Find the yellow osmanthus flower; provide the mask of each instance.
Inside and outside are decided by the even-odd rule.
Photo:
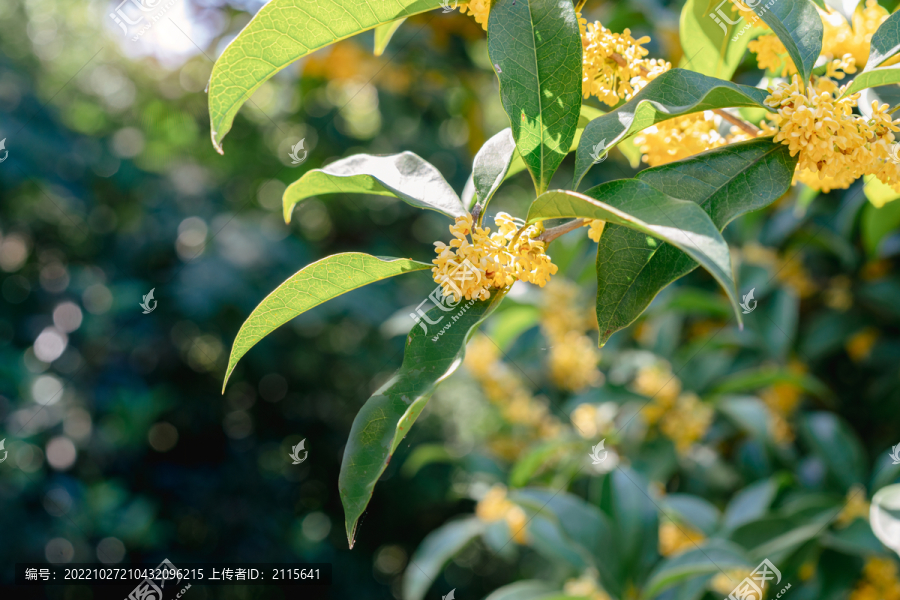
[[[706,539],[702,533],[691,528],[683,524],[677,524],[671,521],[664,521],[660,523],[659,536],[659,551],[662,556],[669,556],[680,553],[685,550],[695,548],[701,542]]]
[[[652,167],[684,159],[699,153],[750,137],[734,127],[726,138],[719,133],[714,114],[710,110],[671,119],[645,129],[635,137],[635,143],[643,155],[642,160]]]
[[[713,591],[722,594],[730,594],[739,583],[752,574],[750,570],[733,569],[718,573],[711,581],[710,586]],[[767,587],[764,583],[763,590]]]
[[[863,570],[863,576],[850,595],[849,600],[900,600],[900,579],[898,579],[898,570],[896,561],[891,558],[874,557],[868,559]]]
[[[781,77],[788,75],[792,75],[797,73],[796,67],[788,55],[785,46],[774,33],[763,35],[749,42],[747,47],[749,51],[757,54],[757,63],[759,68],[772,71]]]
[[[578,15],[583,47],[583,96],[587,98],[593,95],[608,105],[612,106],[618,103],[620,99],[628,100],[654,78],[670,69],[672,65],[666,61],[645,58],[649,51],[642,46],[651,40],[648,36],[633,38],[629,29],[625,29],[622,33],[615,33],[605,28],[600,22],[588,23]]]
[[[525,281],[543,287],[558,269],[546,254],[544,242],[535,239],[543,229],[538,225],[528,226],[514,242],[519,226],[510,215],[500,212],[494,219],[499,231],[492,234],[490,228],[475,226],[472,216],[468,214],[457,218],[449,230],[454,237],[448,245],[439,241],[435,243],[435,250],[438,255],[433,261],[433,278],[441,285],[445,296],[453,296],[458,302],[461,298],[486,300],[489,296],[491,288],[503,288],[511,285],[516,281]]]
[[[633,391],[646,397],[653,399],[653,403],[646,405],[642,411],[643,416],[650,426],[656,424],[664,413],[674,404],[681,392],[681,381],[672,374],[670,367],[666,362],[640,368],[632,384]]]
[[[714,412],[712,407],[702,402],[695,393],[683,393],[677,400],[673,408],[666,412],[661,419],[659,428],[662,433],[672,440],[679,453],[685,453],[697,442],[703,438],[712,422]]]
[[[542,314],[542,330],[550,345],[549,364],[551,378],[558,387],[572,391],[579,391],[587,387],[599,385],[602,381],[602,375],[596,367],[601,356],[594,340],[584,334],[585,330],[589,328],[589,321],[586,316],[589,310],[578,303],[578,288],[569,282],[557,279],[547,287]]]
[[[780,381],[759,391],[759,396],[769,409],[769,428],[775,441],[781,444],[787,444],[794,440],[794,432],[787,419],[791,417],[798,407],[802,398],[803,388],[789,381]],[[787,367],[790,371],[799,375],[806,372],[806,365],[793,359]]]
[[[599,242],[605,227],[606,222],[598,219],[586,219],[582,227],[590,227],[588,234],[589,238],[595,242]]]
[[[611,597],[599,586],[595,573],[587,573],[576,579],[570,579],[565,582],[563,590],[566,596],[571,596],[587,598],[590,600],[611,600]]]
[[[462,14],[470,14],[482,27],[486,32],[488,28],[488,22],[491,0],[470,0],[466,3],[460,4],[459,9]]]
[[[869,55],[871,38],[880,25],[888,18],[889,14],[887,10],[880,6],[876,0],[867,0],[864,7],[860,4],[851,17],[852,26],[839,12],[831,10],[825,12],[819,9],[824,28],[823,33],[823,47],[822,54],[833,56],[852,55],[860,68],[865,66]]]
[[[612,401],[598,405],[587,403],[580,404],[570,415],[570,419],[574,427],[581,437],[585,439],[594,439],[600,435],[608,433],[613,427],[615,418],[618,413],[618,405]]]
[[[870,504],[867,500],[865,489],[861,486],[855,485],[848,491],[845,504],[836,520],[836,525],[840,528],[846,527],[858,518],[868,521],[870,508]]]
[[[849,277],[842,275],[832,277],[829,287],[823,293],[823,299],[826,305],[832,308],[843,312],[847,310],[852,306],[853,298],[851,291],[851,281]]]
[[[767,98],[765,104],[778,112],[772,116],[775,125],[762,124],[765,133],[774,133],[773,141],[788,145],[791,156],[799,156],[798,171],[808,170],[822,179],[830,176],[836,182],[852,181],[866,174],[873,174],[889,185],[900,185],[900,170],[888,160],[895,132],[900,129],[888,112],[888,106],[873,102],[871,119],[852,113],[860,94],[855,94],[838,99],[844,88],[837,88],[829,78],[819,78],[816,86],[808,86],[804,91],[796,74],[790,83],[779,83]]]
[[[528,539],[526,528],[527,516],[523,509],[509,500],[506,493],[506,488],[501,485],[495,485],[488,492],[476,505],[475,513],[477,517],[486,522],[494,522],[502,520],[506,522],[513,540],[520,544],[526,544]]]
[[[866,328],[856,333],[849,338],[845,344],[845,348],[852,361],[858,363],[868,358],[877,339],[879,334],[877,329],[871,328]]]

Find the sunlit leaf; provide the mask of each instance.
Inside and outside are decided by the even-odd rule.
[[[392,38],[394,34],[405,21],[405,17],[388,23],[377,26],[374,30],[374,43],[373,52],[375,56],[381,56]]]

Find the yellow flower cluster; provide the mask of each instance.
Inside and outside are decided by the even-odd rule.
[[[628,100],[654,78],[672,68],[671,64],[665,61],[645,58],[649,51],[642,46],[650,41],[650,37],[633,38],[629,29],[625,29],[621,35],[604,28],[600,22],[588,23],[579,16],[583,49],[583,97],[595,96],[608,105],[612,106],[618,103],[620,99]]]
[[[757,54],[757,63],[759,68],[765,70],[771,70],[779,76],[783,77],[787,75],[792,75],[797,73],[796,67],[788,55],[784,45],[775,34],[765,34],[749,42],[747,47],[749,51]]]
[[[488,22],[491,0],[470,0],[466,3],[460,4],[459,9],[462,14],[470,14],[482,27],[486,32],[488,28]]]
[[[662,556],[669,556],[680,553],[684,550],[696,548],[699,543],[706,539],[703,534],[683,524],[677,524],[672,521],[662,521],[660,524],[659,535],[659,551]]]
[[[865,488],[859,485],[854,485],[847,493],[845,504],[836,520],[836,525],[840,528],[846,527],[859,518],[868,521],[870,510],[870,504],[867,499]]]
[[[830,177],[840,181],[853,180],[865,174],[876,174],[883,181],[882,174],[894,137],[893,132],[900,130],[888,113],[888,106],[873,102],[871,119],[852,113],[860,94],[838,99],[842,89],[830,90],[822,85],[809,86],[803,91],[798,76],[793,76],[791,84],[779,83],[764,103],[778,112],[773,116],[774,127],[763,125],[767,133],[775,133],[774,140],[789,146],[791,156],[799,156],[798,171],[808,170],[821,178]],[[826,78],[818,78],[824,85],[831,81]]]
[[[529,226],[513,241],[519,228],[512,216],[501,212],[494,219],[499,231],[491,235],[491,229],[474,225],[472,216],[468,214],[457,218],[450,231],[454,238],[449,245],[435,241],[435,250],[438,255],[432,262],[436,266],[432,268],[434,280],[442,286],[444,296],[453,296],[458,301],[462,298],[486,300],[489,296],[491,288],[503,288],[511,285],[516,281],[525,281],[543,287],[558,269],[546,254],[544,242],[535,239],[543,229],[538,225]]]
[[[848,355],[853,362],[857,363],[862,361],[869,357],[879,334],[878,330],[874,328],[866,328],[850,336],[846,343],[845,348]]]
[[[565,390],[578,391],[590,386],[595,386],[601,383],[602,375],[597,368],[600,355],[595,342],[584,333],[590,326],[590,321],[586,317],[587,310],[578,303],[578,288],[571,282],[556,280],[548,286],[543,298],[544,304],[542,312],[542,330],[550,345],[549,362],[551,378],[557,386]]]
[[[599,242],[605,227],[606,222],[598,219],[585,219],[584,221],[583,227],[590,227],[588,234],[589,238],[595,242]]]
[[[678,452],[683,454],[705,435],[712,421],[713,415],[713,408],[702,402],[696,394],[689,392],[681,393],[681,383],[671,372],[670,366],[665,363],[640,368],[631,387],[634,391],[651,399],[651,403],[641,410],[646,422],[650,425],[658,424],[660,432],[673,441]]]
[[[587,573],[576,579],[570,579],[565,582],[563,590],[566,596],[570,596],[584,598],[591,600],[611,600],[611,598],[600,586],[597,581],[597,576],[593,573]]]
[[[896,562],[890,558],[873,557],[868,559],[863,570],[863,577],[850,595],[849,600],[900,600],[900,579],[898,579],[898,570]]]
[[[615,418],[618,412],[618,405],[613,402],[607,402],[599,405],[587,403],[582,403],[571,413],[570,418],[573,426],[583,439],[593,439],[610,432],[613,427]]]
[[[889,16],[888,11],[879,5],[877,0],[867,0],[864,7],[858,7],[851,17],[852,25],[837,11],[825,12],[819,9],[824,28],[823,35],[823,54],[833,56],[852,55],[859,67],[865,66],[869,55],[870,44],[872,36],[878,28]]]
[[[780,444],[786,444],[794,441],[794,433],[788,421],[799,406],[803,392],[801,387],[789,381],[780,381],[759,391],[759,396],[769,409],[769,428],[775,441]],[[804,364],[793,359],[788,366],[788,370],[798,375],[805,373],[806,369]]]
[[[486,522],[494,522],[502,520],[506,522],[513,540],[520,544],[526,544],[528,539],[526,528],[527,516],[523,509],[509,500],[506,493],[506,488],[501,485],[495,485],[488,492],[476,505],[475,513],[477,517]]]
[[[516,376],[510,368],[499,360],[499,349],[487,336],[478,336],[467,346],[465,364],[474,377],[481,385],[488,400],[499,408],[504,419],[512,424],[526,427],[535,437],[548,438],[556,437],[563,427],[554,416],[550,415],[546,404],[534,398],[522,381]],[[515,458],[515,456],[502,456],[506,458]]]
[[[684,159],[699,153],[731,143],[748,139],[749,135],[736,128],[731,128],[731,133],[727,136],[723,136],[719,133],[714,114],[710,110],[671,119],[645,129],[635,137],[635,143],[643,155],[642,160],[652,167]]]

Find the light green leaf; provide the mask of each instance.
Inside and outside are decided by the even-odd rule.
[[[418,208],[434,210],[453,218],[467,213],[458,196],[435,167],[411,151],[387,156],[376,156],[365,154],[355,155],[335,162],[323,168],[309,171],[287,188],[283,196],[284,219],[289,223],[294,206],[299,202],[313,196],[338,193],[357,193],[397,197]]]
[[[747,45],[752,36],[746,31],[733,42],[733,38],[748,24],[731,10],[733,4],[729,2],[721,6],[721,0],[687,0],[682,10],[680,20],[680,39],[684,53],[683,62],[678,66],[709,76],[729,80],[740,63],[746,51]]]
[[[820,457],[839,484],[847,491],[854,486],[863,482],[866,471],[867,460],[863,446],[856,434],[846,421],[834,414],[826,412],[815,412],[805,416],[801,422],[800,432],[807,445]]]
[[[779,489],[778,481],[771,478],[753,483],[736,493],[727,506],[723,516],[722,527],[727,531],[733,530],[749,522],[761,517],[767,512]]]
[[[795,372],[786,367],[766,366],[744,370],[731,374],[715,382],[711,391],[717,394],[748,392],[756,391],[771,385],[782,383],[789,383],[800,387],[804,391],[826,401],[832,401],[835,395],[822,381],[809,374]]]
[[[517,148],[532,176],[538,194],[547,189],[551,178],[565,157],[575,133],[581,102],[582,43],[572,0],[495,0],[490,11],[488,31],[488,48],[491,63],[497,65],[501,100],[509,119]]]
[[[448,523],[428,534],[417,549],[405,571],[403,579],[403,600],[423,600],[429,588],[449,561],[476,537],[482,534],[486,527],[486,523],[476,517],[469,517]]]
[[[869,56],[866,62],[866,66],[862,73],[870,71],[880,66],[885,62],[897,54],[900,49],[900,13],[895,12],[888,17],[878,28],[871,38]]]
[[[608,150],[625,139],[654,124],[687,114],[708,110],[732,107],[761,107],[769,92],[754,87],[736,84],[682,69],[672,69],[655,78],[633,98],[615,110],[590,122],[585,129],[578,146],[573,187],[577,187],[584,176],[594,163],[591,153],[597,144],[602,142]]]
[[[375,56],[381,56],[392,38],[394,34],[405,21],[405,17],[389,23],[383,24],[376,27],[374,31],[374,43],[373,52]]]
[[[642,592],[641,599],[648,600],[656,597],[662,592],[691,578],[701,575],[717,573],[721,570],[749,570],[755,567],[740,547],[724,540],[709,540],[698,549],[693,549],[664,560],[655,568]]]
[[[728,246],[707,213],[695,203],[673,197],[640,179],[613,180],[581,193],[566,191],[550,191],[538,197],[530,207],[527,218],[528,223],[557,218],[577,218],[598,219],[633,229],[643,234],[645,248],[654,249],[660,245],[660,240],[670,243],[704,266],[722,286],[731,301],[737,318],[740,323],[740,310],[732,272]],[[608,337],[601,325],[601,335]]]
[[[666,494],[662,501],[666,514],[675,513],[681,520],[708,536],[712,535],[716,529],[721,515],[720,511],[712,504],[704,498],[684,493]]]
[[[900,83],[900,66],[888,66],[865,71],[856,76],[841,97],[845,97],[852,94],[865,89],[884,85]]]
[[[769,3],[759,2],[752,8],[773,31],[785,47],[798,72],[802,82],[808,82],[816,61],[821,53],[824,27],[814,4],[808,0],[777,0]]]
[[[772,143],[771,138],[761,138],[724,147],[681,161],[641,171],[635,179],[677,198],[694,202],[708,214],[717,230],[721,230],[737,216],[769,205],[782,195],[790,186],[797,159],[790,156],[787,146]],[[663,288],[696,268],[699,264],[677,248],[666,244],[651,244],[641,232],[608,224],[599,242],[596,267],[598,282],[597,310],[601,345],[605,344],[613,333],[629,325],[640,315]]]
[[[472,178],[477,201],[483,213],[494,194],[505,179],[513,159],[516,154],[516,144],[510,128],[506,128],[488,140],[477,153],[473,162]]]
[[[254,310],[242,325],[234,342],[223,384],[223,391],[238,361],[259,341],[280,326],[306,311],[340,295],[374,282],[408,272],[430,269],[432,265],[408,259],[382,258],[356,252],[333,255],[309,265],[292,276],[267,296]]]
[[[441,0],[272,0],[261,8],[257,14],[228,46],[214,64],[208,88],[212,143],[222,153],[221,141],[230,130],[235,116],[241,107],[261,85],[291,63],[319,49],[367,30],[419,13],[441,7]]]
[[[449,313],[436,306],[426,314],[425,322],[439,322],[426,332],[416,326],[408,336],[402,365],[397,373],[367,400],[354,420],[344,454],[339,477],[339,490],[345,513],[345,522],[350,548],[354,545],[358,521],[365,510],[377,482],[398,446],[427,403],[435,387],[453,373],[462,362],[466,343],[487,316],[495,310],[507,292],[508,288],[496,292],[486,301],[462,301]]]
[[[555,439],[543,443],[530,450],[515,463],[509,475],[509,485],[513,488],[525,486],[543,467],[567,455],[566,451],[577,450],[580,446],[574,445],[572,440],[560,439]]]

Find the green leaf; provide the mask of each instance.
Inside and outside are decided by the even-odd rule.
[[[681,161],[641,171],[635,178],[671,196],[697,203],[709,216],[717,230],[723,230],[730,221],[740,215],[769,205],[789,189],[797,159],[790,156],[787,146],[772,143],[770,138],[761,138],[727,146]],[[629,325],[640,315],[663,288],[696,268],[698,263],[679,249],[668,244],[650,244],[641,232],[608,224],[598,244],[597,265],[598,292],[597,309],[601,345],[605,344],[613,333]]]
[[[517,148],[531,174],[538,194],[547,189],[551,178],[565,157],[575,133],[581,104],[582,43],[572,0],[495,0],[490,11],[488,31],[488,49],[491,63],[497,65],[501,100],[509,119]]]
[[[401,18],[391,22],[377,26],[374,30],[374,43],[373,52],[375,56],[381,56],[395,33],[407,18]]]
[[[405,477],[413,477],[424,467],[432,464],[441,463],[453,463],[457,460],[447,449],[443,444],[422,444],[415,447],[404,462],[400,472]]]
[[[900,83],[900,66],[888,66],[865,71],[856,76],[845,92],[841,96],[842,98],[865,89],[884,85]]]
[[[756,391],[765,387],[779,383],[788,383],[799,386],[803,391],[830,402],[834,397],[833,392],[821,381],[812,375],[803,373],[797,373],[789,369],[769,365],[737,372],[728,376],[716,381],[711,392],[719,394]]]
[[[483,214],[491,198],[505,179],[510,168],[513,158],[516,154],[516,145],[510,128],[506,128],[488,140],[477,153],[473,162],[473,183],[477,201],[481,206],[481,213]]]
[[[675,513],[680,519],[708,536],[712,535],[716,529],[721,515],[720,511],[708,501],[698,496],[682,493],[667,494],[663,499],[663,503],[666,513]]]
[[[869,55],[863,73],[870,71],[880,66],[885,62],[896,55],[900,50],[900,13],[895,12],[888,17],[878,28],[871,38]]]
[[[552,461],[567,456],[567,451],[575,450],[579,447],[574,445],[572,440],[559,438],[545,442],[530,450],[515,463],[509,475],[509,486],[515,488],[525,486],[543,467]]]
[[[507,292],[508,288],[494,292],[489,300],[460,302],[451,315],[436,306],[426,314],[426,322],[440,322],[427,332],[416,326],[408,336],[402,365],[397,373],[367,400],[354,420],[344,454],[339,477],[339,489],[345,513],[345,522],[350,548],[354,546],[357,524],[371,498],[375,486],[394,452],[426,404],[436,386],[452,374],[462,362],[466,344],[474,332],[487,316],[495,310]]]
[[[798,72],[802,82],[808,82],[814,66],[821,52],[824,27],[814,4],[808,0],[777,0],[767,3],[759,2],[752,8],[773,31],[785,47]]]
[[[415,552],[404,574],[403,581],[403,600],[422,600],[430,587],[446,564],[469,543],[476,537],[482,534],[486,527],[486,523],[476,517],[469,517],[448,523],[428,534]]]
[[[553,589],[547,582],[540,580],[522,580],[501,587],[495,590],[483,600],[535,600],[549,593],[553,593]]]
[[[707,213],[695,203],[675,198],[637,178],[604,183],[581,194],[569,191],[550,191],[538,197],[530,207],[527,218],[527,223],[556,218],[578,218],[599,219],[633,229],[644,235],[643,245],[651,250],[660,246],[660,240],[671,243],[705,267],[724,288],[731,301],[740,323],[740,311],[732,271],[728,246]],[[601,338],[608,338],[609,333],[601,326]]]
[[[753,569],[755,565],[747,557],[740,547],[724,540],[709,540],[700,547],[693,549],[662,561],[654,570],[642,591],[641,599],[647,600],[657,597],[660,593],[691,578],[706,574],[717,573],[721,570],[744,570]]]
[[[620,574],[618,578],[619,584],[623,590],[644,580],[651,566],[658,562],[658,533],[659,527],[658,508],[651,499],[646,480],[635,471],[627,467],[620,467],[608,474],[604,482],[601,495],[600,506],[611,522],[615,544],[613,548],[615,563],[619,568]]]
[[[650,126],[676,117],[701,111],[732,107],[761,107],[769,92],[754,87],[736,84],[683,69],[673,69],[658,76],[629,101],[613,111],[590,122],[582,135],[576,154],[574,183],[572,188],[577,188],[584,176],[594,163],[591,153],[596,145],[602,142],[605,148],[610,149],[625,139]]]
[[[384,279],[408,272],[430,269],[432,265],[408,259],[382,258],[356,252],[333,255],[309,265],[292,276],[267,296],[254,310],[241,327],[233,344],[223,385],[223,391],[237,363],[257,342],[289,320],[316,306],[347,292]]]
[[[853,486],[862,483],[866,472],[866,457],[862,444],[851,427],[841,418],[831,413],[823,412],[817,412],[806,415],[802,420],[800,430],[804,440],[822,460],[846,492]]]
[[[761,517],[767,512],[779,489],[778,481],[771,478],[753,483],[736,493],[727,506],[723,516],[722,525],[726,531],[736,529],[742,525]]]
[[[261,85],[291,63],[319,49],[367,30],[419,13],[441,7],[441,0],[272,0],[261,8],[255,16],[222,53],[213,67],[208,88],[212,143],[222,154],[222,140],[230,130],[235,116],[241,107]]]
[[[299,202],[313,196],[338,193],[355,193],[397,197],[415,207],[434,210],[453,218],[467,213],[458,196],[435,167],[411,151],[387,156],[376,156],[365,154],[355,155],[335,162],[323,168],[309,171],[287,188],[283,196],[284,220],[289,223],[294,206]]]
[[[731,41],[746,24],[740,18],[733,25],[730,21],[737,15],[731,11],[732,3],[727,3],[720,9],[721,0],[687,0],[682,10],[680,20],[680,38],[684,54],[683,64],[679,65],[705,75],[727,80],[731,78],[746,52],[747,45],[752,36],[746,32],[738,37],[736,41]],[[710,16],[716,13],[717,9],[725,14],[728,20],[718,17],[718,22]]]

